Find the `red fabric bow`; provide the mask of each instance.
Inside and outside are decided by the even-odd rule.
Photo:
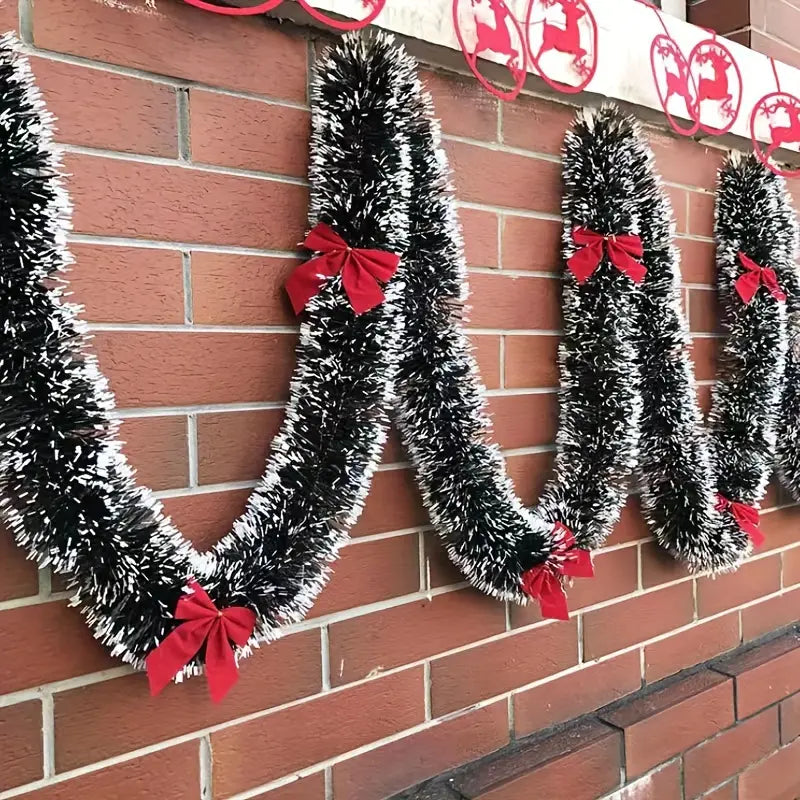
[[[522,576],[522,589],[529,596],[539,600],[542,616],[548,618],[567,620],[569,616],[566,596],[563,583],[565,577],[576,577],[589,578],[594,576],[591,554],[588,550],[575,548],[576,540],[572,531],[561,523],[555,523],[553,532],[555,540],[555,547],[547,560],[527,570]]]
[[[759,526],[759,512],[756,507],[733,501],[718,493],[717,498],[716,510],[721,512],[726,510],[730,510],[741,530],[747,534],[756,549],[765,543],[765,537]]]
[[[370,310],[386,299],[379,282],[387,283],[398,269],[400,257],[390,252],[374,249],[351,248],[328,224],[318,223],[306,237],[303,246],[320,254],[294,270],[286,284],[286,289],[295,313],[300,314],[312,297],[318,294],[327,279],[341,272],[343,286],[352,307],[357,315]]]
[[[633,234],[603,235],[583,227],[576,227],[572,233],[573,241],[582,247],[567,262],[567,266],[580,284],[584,283],[594,272],[602,261],[605,249],[612,264],[636,283],[641,283],[647,272],[646,266],[635,259],[643,257],[643,244],[640,237]]]
[[[735,282],[735,288],[744,303],[749,305],[761,285],[765,286],[776,300],[782,302],[786,300],[786,296],[779,286],[775,271],[769,267],[762,267],[740,251],[739,258],[746,271]]]
[[[182,596],[178,601],[174,618],[186,621],[174,630],[147,656],[145,663],[152,696],[160,693],[173,678],[198,652],[206,643],[205,664],[210,694],[214,702],[219,702],[238,680],[238,672],[231,642],[243,647],[252,635],[256,621],[256,615],[252,610],[242,607],[230,607],[220,611],[199,584],[194,580],[189,580],[188,587],[192,593]]]

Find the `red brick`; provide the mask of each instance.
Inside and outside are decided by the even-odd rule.
[[[715,195],[697,192],[688,192],[689,220],[689,233],[694,236],[701,236],[710,238],[714,236]]]
[[[661,132],[647,131],[647,136],[654,152],[658,171],[666,181],[711,190],[715,189],[717,181],[717,172],[723,162],[725,155],[723,150],[707,147],[690,139],[685,139]]]
[[[424,534],[425,542],[425,570],[431,589],[463,582],[464,578],[459,569],[452,563],[441,541],[435,532],[429,531]]]
[[[638,560],[635,546],[607,551],[600,551],[594,555],[595,578],[589,579],[576,579],[571,587],[567,589],[569,608],[572,611],[607,601],[613,598],[635,592],[638,587]],[[534,623],[541,619],[537,603],[532,603],[526,606],[512,606],[512,622],[515,627]]]
[[[190,90],[190,132],[192,161],[299,177],[305,177],[307,172],[310,129],[310,113],[305,110],[200,90]]]
[[[297,325],[297,318],[292,312],[284,286],[289,275],[301,262],[296,259],[289,259],[202,252],[193,252],[192,257],[192,289],[193,321],[198,324],[231,325]]]
[[[375,472],[363,512],[351,533],[354,537],[384,532],[418,527],[429,524],[428,516],[422,505],[422,500],[411,469],[392,469]]]
[[[86,0],[38,0],[34,9],[33,26],[36,47],[208,84],[257,93],[269,92],[272,96],[302,102],[306,100],[307,64],[306,40],[290,36],[275,27],[267,27],[260,18],[227,17],[209,14],[182,3],[168,3],[153,9],[138,7],[133,14],[129,6],[121,4],[101,4]]]
[[[645,671],[647,683],[652,683],[733,649],[739,645],[739,621],[737,613],[731,613],[709,621],[696,624],[691,628],[647,645],[645,649]]]
[[[503,449],[512,449],[552,444],[555,440],[558,421],[557,393],[533,393],[535,394],[499,395],[490,398],[488,407],[493,427],[493,438]]]
[[[714,666],[717,671],[735,678],[737,718],[742,719],[800,690],[800,634],[790,633],[744,653],[735,655]]]
[[[521,95],[514,103],[502,104],[503,140],[506,145],[552,155],[560,156],[566,130],[570,127],[574,119],[576,109],[572,106],[544,101],[540,99]]]
[[[42,777],[42,707],[40,701],[34,700],[0,708],[0,750],[3,754],[3,769],[0,773],[0,791],[34,781]]]
[[[745,563],[735,572],[715,577],[702,577],[697,580],[697,608],[700,617],[710,616],[726,609],[735,607],[780,590],[781,584],[781,561],[778,554]]]
[[[56,765],[59,772],[72,769],[233,719],[319,692],[321,688],[320,636],[318,631],[305,631],[264,646],[240,664],[239,679],[223,703],[215,704],[210,700],[205,678],[199,677],[180,684],[171,684],[156,698],[149,697],[145,674],[135,674],[55,694]]]
[[[615,545],[627,542],[643,540],[650,537],[650,532],[642,514],[640,501],[636,496],[629,497],[626,504],[623,508],[618,522],[606,543],[608,545]]]
[[[66,602],[49,602],[0,611],[0,650],[3,654],[0,664],[0,695],[117,666],[122,663],[111,658],[91,634],[78,608],[69,608]]]
[[[400,606],[332,624],[329,629],[331,675],[332,685],[338,685],[459,647],[505,631],[505,614],[502,604],[469,589],[436,596],[430,600],[419,600]]]
[[[506,466],[507,472],[513,483],[517,495],[525,505],[534,505],[547,481],[552,475],[554,452],[535,453],[506,456]]]
[[[684,234],[688,232],[689,198],[687,190],[681,187],[669,186],[664,186],[665,190],[669,198],[673,217],[676,223],[676,232],[679,234]]]
[[[784,551],[783,556],[783,585],[788,586],[800,583],[800,547],[796,547],[790,550]]]
[[[517,687],[562,671],[578,663],[577,621],[573,619],[567,622],[552,623],[517,633],[431,661],[431,685],[433,717],[439,717],[493,696],[499,695]]]
[[[188,484],[188,459],[187,422],[185,416],[174,416],[129,418],[123,421],[120,430],[120,439],[125,443],[124,450],[137,473],[137,481],[154,490],[169,489],[183,487]]]
[[[716,274],[716,262],[715,247],[713,242],[695,239],[679,238],[675,240],[680,252],[680,264],[682,280],[686,283],[706,284],[710,286],[714,285]]]
[[[252,795],[252,800],[325,800],[325,785],[324,772],[318,772],[290,783],[272,791]]]
[[[200,761],[198,753],[199,741],[190,741],[167,749],[90,772],[25,794],[25,800],[75,800],[79,798],[101,798],[109,800],[151,800],[156,796],[160,800],[196,800],[200,792]]]
[[[739,800],[795,800],[800,782],[800,739],[778,751],[768,758],[745,771],[739,778]]]
[[[588,612],[584,616],[584,658],[588,660],[625,648],[636,643],[659,635],[687,624],[693,620],[694,608],[692,586],[687,582],[647,593],[618,603],[614,605]]]
[[[273,438],[280,428],[284,413],[282,409],[265,409],[249,411],[197,414],[197,435],[198,479],[200,484],[210,484],[237,481],[255,480],[263,474]]]
[[[505,745],[508,740],[507,704],[504,700],[491,705],[459,714],[431,727],[334,765],[333,770],[334,795],[349,800],[374,800],[379,797],[386,797],[415,783],[487,754]]]
[[[460,201],[470,202],[556,214],[560,211],[561,193],[560,165],[551,161],[501,151],[462,142],[448,141],[445,145],[453,171],[457,196]]]
[[[674,558],[655,542],[644,542],[641,547],[642,573],[642,582],[643,588],[649,588],[661,584],[676,581],[687,577],[691,574],[684,564]]]
[[[545,798],[568,797],[578,800],[592,800],[618,787],[620,782],[621,752],[619,733],[593,720],[589,720],[530,744],[489,764],[479,764],[454,779],[454,785],[462,795],[480,800],[519,800],[524,797],[538,797]]]
[[[696,380],[714,380],[716,373],[719,339],[708,337],[693,336],[690,353]]]
[[[76,262],[69,274],[70,290],[75,295],[69,299],[85,306],[84,318],[93,322],[149,323],[183,324],[185,317],[181,253],[175,250],[72,244],[71,249]]]
[[[435,115],[440,120],[444,133],[488,141],[496,141],[498,131],[498,101],[489,94],[472,78],[448,73],[440,73],[422,70],[420,76],[426,88],[431,93],[434,103]]]
[[[784,745],[790,743],[800,735],[800,692],[784,700],[780,705],[780,717],[781,741]]]
[[[423,669],[420,666],[364,683],[349,689],[325,694],[307,702],[213,733],[211,739],[213,758],[214,798],[223,798],[270,781],[422,723],[425,719]],[[258,740],[258,757],[253,759],[252,744]]]
[[[535,218],[505,214],[503,218],[502,261],[503,269],[514,270],[527,270],[559,274],[561,269],[561,249],[562,223],[557,220]]]
[[[496,213],[464,208],[459,210],[459,217],[462,225],[466,260],[469,266],[478,267],[498,267],[498,217]]]
[[[184,167],[74,154],[65,157],[65,170],[72,176],[68,183],[74,206],[74,227],[77,232],[180,242],[236,245],[294,251],[302,240],[307,207],[307,189],[303,186],[271,180],[222,174]]]
[[[11,533],[4,527],[0,526],[0,601],[35,595],[38,594],[38,569],[36,563],[26,558],[26,553],[22,548],[17,546]]]
[[[505,387],[510,388],[553,388],[559,386],[558,347],[561,338],[555,335],[541,335],[529,336],[506,336],[505,341]]]
[[[741,610],[741,621],[743,641],[750,641],[758,638],[772,631],[785,626],[797,620],[800,606],[800,587],[794,590],[747,607]]]
[[[473,354],[478,366],[480,379],[486,389],[493,389],[500,388],[500,335],[473,335],[469,337],[473,350]]]
[[[612,797],[616,800],[683,800],[683,795],[681,783],[681,769],[680,760],[675,760],[627,785]]]
[[[694,332],[716,333],[720,331],[720,317],[717,300],[717,295],[715,291],[710,289],[688,289],[690,329]]]
[[[171,517],[177,529],[201,551],[207,551],[223,537],[231,531],[234,521],[244,512],[247,501],[251,494],[251,489],[236,490],[191,494],[167,498],[162,501],[165,513]]]
[[[733,682],[721,675],[706,670],[632,701],[613,711],[599,713],[601,718],[624,730],[627,774],[629,778],[637,776],[733,724]]]
[[[309,616],[319,616],[420,591],[419,548],[419,534],[409,534],[361,543],[357,540],[340,550],[340,556],[332,566],[333,572],[330,582],[323,591]]]
[[[101,368],[109,380],[120,407],[145,407],[284,400],[288,393],[296,339],[294,334],[101,331],[94,337],[93,344],[100,360]]]
[[[516,736],[520,737],[593,711],[639,689],[641,685],[641,675],[639,651],[631,651],[616,657],[584,666],[580,671],[556,678],[533,688],[514,694],[514,718]]]
[[[470,278],[470,302],[473,308],[469,318],[469,326],[479,328],[556,330],[560,327],[560,282],[555,279],[540,277],[521,277],[504,275],[501,271],[496,273],[471,273]]]
[[[767,755],[778,747],[778,718],[777,709],[773,708],[732,728],[688,751],[684,756],[684,778],[687,797],[694,797],[714,787]]]
[[[57,118],[57,141],[65,143],[156,156],[175,157],[178,151],[176,94],[173,87],[129,76],[48,59],[36,57],[31,59],[31,65],[48,108]]]

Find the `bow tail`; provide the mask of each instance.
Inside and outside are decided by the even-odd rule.
[[[145,659],[145,664],[151,695],[155,696],[160,693],[195,655],[201,647],[210,627],[215,623],[206,617],[185,622],[173,630]]]
[[[238,680],[238,671],[234,651],[228,640],[226,627],[221,618],[215,621],[208,637],[206,648],[206,671],[209,690],[213,702],[220,702],[235,684]]]
[[[318,294],[327,279],[338,273],[338,266],[330,255],[324,255],[312,259],[297,267],[286,281],[285,288],[289,296],[294,312],[299,315],[314,296]]]
[[[361,268],[357,261],[358,256],[351,252],[342,270],[342,284],[352,307],[356,315],[362,314],[383,303],[385,299],[384,293],[377,281],[366,268]]]

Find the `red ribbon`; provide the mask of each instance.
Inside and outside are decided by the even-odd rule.
[[[361,314],[379,305],[386,299],[379,282],[387,283],[395,273],[401,258],[390,252],[374,249],[351,248],[328,224],[318,223],[306,237],[303,246],[320,254],[294,270],[286,284],[286,289],[295,313],[299,314],[311,299],[318,294],[327,279],[341,273],[343,286],[355,314]]]
[[[189,580],[188,587],[192,593],[182,596],[178,601],[174,618],[186,621],[174,630],[147,656],[145,663],[152,696],[158,695],[183,667],[206,645],[205,662],[209,690],[213,701],[218,703],[238,680],[238,672],[231,642],[244,647],[255,629],[256,615],[252,610],[242,607],[230,607],[220,611],[199,584],[194,580]]]
[[[542,616],[548,618],[567,620],[569,616],[566,596],[563,583],[566,577],[574,577],[589,578],[594,576],[591,554],[588,550],[575,548],[576,540],[571,530],[557,521],[554,526],[555,547],[547,560],[527,570],[522,576],[522,589],[529,596],[539,600]]]
[[[572,233],[573,242],[582,247],[567,261],[567,266],[580,284],[584,283],[594,272],[602,261],[605,249],[612,264],[636,283],[641,283],[647,272],[646,266],[635,259],[643,257],[643,244],[641,238],[635,234],[604,235],[582,227],[576,227]]]
[[[786,300],[786,296],[779,286],[775,271],[769,267],[762,267],[755,262],[742,252],[738,252],[738,256],[746,271],[735,282],[735,287],[744,304],[749,304],[752,300],[761,285],[765,286],[776,300],[782,302]]]
[[[726,510],[730,510],[741,530],[747,534],[756,549],[763,545],[765,541],[765,537],[759,526],[759,510],[754,506],[748,505],[738,502],[732,501],[718,493],[717,498],[716,510],[721,512]]]

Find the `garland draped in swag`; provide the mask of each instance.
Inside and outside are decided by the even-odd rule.
[[[515,495],[498,448],[488,443],[484,393],[459,315],[465,295],[465,264],[447,167],[428,95],[423,93],[413,60],[387,36],[347,36],[319,62],[312,95],[311,190],[310,222],[327,224],[325,239],[348,265],[352,247],[400,255],[400,267],[385,287],[385,301],[361,314],[352,310],[353,272],[318,280],[313,269],[304,270],[303,320],[286,416],[261,479],[234,529],[210,553],[198,553],[171,524],[149,490],[136,486],[117,439],[112,397],[85,340],[75,309],[63,301],[67,202],[60,186],[47,117],[28,69],[8,38],[0,43],[0,104],[14,112],[0,115],[3,218],[0,262],[0,378],[5,398],[0,410],[0,511],[16,538],[39,562],[69,575],[70,585],[95,635],[125,661],[141,667],[162,646],[187,612],[186,586],[195,618],[240,657],[305,614],[327,579],[330,564],[360,511],[385,439],[392,405],[432,519],[451,557],[473,584],[493,596],[523,602],[536,595],[551,616],[565,616],[562,577],[592,574],[586,551],[602,543],[619,517],[633,473],[638,470],[646,515],[660,543],[696,570],[730,570],[751,546],[739,512],[761,501],[777,450],[783,478],[794,492],[800,489],[800,361],[794,344],[800,312],[800,281],[793,262],[796,232],[783,181],[750,159],[730,160],[721,176],[717,213],[720,293],[728,329],[708,432],[704,430],[694,394],[669,205],[652,168],[652,155],[634,122],[612,107],[580,113],[564,147],[564,256],[579,277],[568,271],[564,281],[560,416],[554,475],[536,508],[526,509]],[[736,291],[744,264],[740,253],[775,272],[787,304],[761,286],[746,304]],[[210,639],[165,678],[199,673],[211,648]]]

